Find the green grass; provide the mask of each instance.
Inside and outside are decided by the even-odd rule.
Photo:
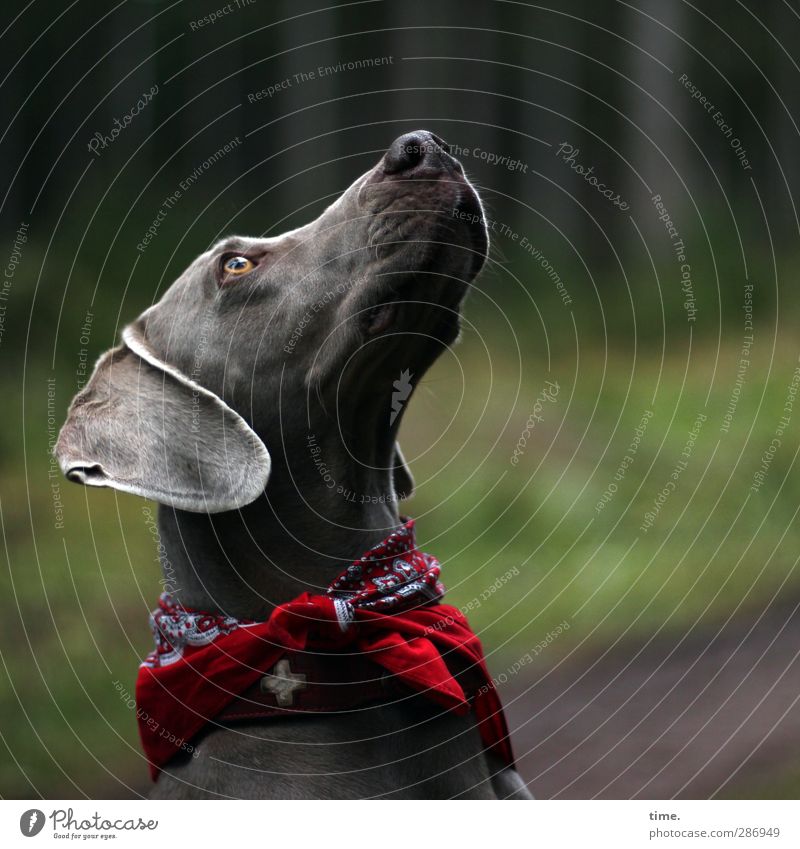
[[[746,780],[738,782],[720,794],[720,798],[731,799],[777,799],[796,800],[800,794],[800,770],[796,767],[785,771],[781,771],[776,775],[769,773],[767,775],[757,774],[749,776]]]
[[[0,669],[0,711],[3,716],[3,741],[20,765],[7,755],[0,758],[0,790],[3,795],[64,795],[123,793],[125,789],[112,780],[111,773],[140,783],[144,774],[139,759],[135,716],[120,698],[113,682],[120,680],[132,691],[139,660],[149,644],[145,617],[157,590],[158,570],[151,552],[139,504],[133,499],[119,499],[119,513],[112,492],[92,497],[90,513],[84,494],[76,487],[61,490],[65,506],[65,531],[55,529],[49,490],[37,486],[41,476],[29,470],[30,511],[24,478],[4,480],[2,500],[4,528],[29,528],[32,515],[35,529],[35,549],[29,536],[7,533],[10,565],[2,629],[3,665]]]
[[[797,355],[784,350],[770,378],[754,362],[728,434],[719,431],[732,388],[731,351],[726,350],[712,385],[713,354],[696,355],[688,375],[682,362],[667,361],[654,399],[658,363],[641,355],[629,384],[631,359],[610,358],[604,372],[601,358],[582,362],[576,386],[574,361],[555,361],[550,376],[529,367],[524,394],[514,403],[517,378],[510,368],[496,368],[489,404],[465,402],[457,421],[429,455],[412,465],[421,481],[412,512],[421,516],[420,533],[445,561],[451,599],[461,604],[485,590],[496,574],[516,565],[520,572],[471,616],[494,646],[508,640],[508,652],[522,652],[561,620],[573,625],[558,642],[562,649],[586,639],[605,640],[653,633],[658,627],[684,631],[701,617],[705,623],[724,617],[737,607],[756,607],[775,592],[795,592],[798,578],[793,526],[800,495],[795,475],[789,475],[799,443],[800,404],[758,494],[748,492],[762,455],[773,437]],[[446,428],[453,406],[441,397],[443,388],[457,395],[454,364],[443,361],[426,383],[437,395],[414,409],[405,451],[412,457]],[[676,467],[697,414],[704,409],[707,415],[688,462],[652,527],[645,533],[640,530],[644,516]],[[547,406],[517,467],[509,461],[544,379],[562,383],[557,402]],[[645,435],[612,500],[598,514],[596,506],[614,476],[645,410],[653,410]],[[451,462],[454,445],[461,446],[456,461]]]

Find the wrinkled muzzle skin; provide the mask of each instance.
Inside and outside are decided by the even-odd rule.
[[[304,406],[310,392],[329,405],[358,403],[362,394],[385,397],[401,371],[408,370],[418,380],[444,347],[454,341],[459,332],[459,310],[469,284],[484,263],[488,243],[479,199],[457,162],[427,133],[414,133],[401,145],[423,148],[416,164],[412,148],[406,168],[394,152],[397,142],[376,166],[359,178],[314,222],[275,238],[228,238],[197,258],[160,301],[139,319],[141,334],[157,355],[223,398],[265,437],[274,437],[281,426],[275,419],[277,402]],[[255,263],[252,272],[221,282],[220,267],[226,257],[243,256]]]

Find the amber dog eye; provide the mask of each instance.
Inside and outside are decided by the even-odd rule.
[[[235,256],[226,260],[223,265],[223,271],[227,274],[237,276],[248,273],[256,266],[250,259],[240,256]]]

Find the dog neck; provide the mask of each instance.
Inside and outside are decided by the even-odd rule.
[[[320,427],[315,430],[297,429],[297,436],[284,435],[280,452],[273,449],[271,478],[263,496],[241,510],[209,515],[160,506],[159,526],[166,557],[162,558],[165,590],[187,607],[244,618],[265,619],[275,606],[287,602],[302,592],[323,593],[332,579],[348,565],[387,536],[401,522],[392,482],[394,428],[377,440],[343,438],[339,428]],[[359,444],[359,456],[354,459],[352,445]]]

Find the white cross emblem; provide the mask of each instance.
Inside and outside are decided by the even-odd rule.
[[[260,687],[262,692],[271,693],[275,696],[277,704],[282,707],[292,706],[294,699],[294,691],[306,689],[307,685],[305,674],[292,673],[288,659],[278,660],[273,670],[273,674],[267,674],[261,680]]]

